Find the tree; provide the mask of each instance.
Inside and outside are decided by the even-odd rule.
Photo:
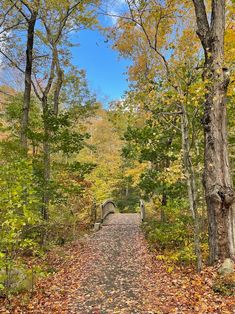
[[[168,108],[163,115],[177,115],[181,117],[181,123],[182,145],[184,170],[187,182],[189,204],[195,224],[195,247],[198,257],[198,269],[200,270],[202,266],[200,254],[199,220],[198,216],[195,171],[190,151],[190,138],[188,104],[190,101],[190,94],[189,90],[198,78],[198,75],[195,69],[199,61],[196,55],[199,49],[196,37],[191,30],[182,30],[175,41],[167,38],[171,37],[177,27],[177,15],[181,10],[177,1],[167,1],[163,3],[160,1],[144,1],[140,2],[127,0],[128,9],[128,13],[119,18],[115,47],[122,54],[132,58],[134,63],[129,72],[132,80],[142,82],[142,89],[144,84],[152,85],[152,94],[157,87],[159,79],[166,90],[170,90],[170,93],[161,94],[161,98],[167,97],[167,94],[174,94],[175,100],[175,105],[171,112]],[[193,41],[192,47],[185,47],[189,38]],[[198,110],[196,106],[193,115],[197,116]]]
[[[34,42],[35,32],[35,25],[37,20],[39,8],[39,0],[36,0],[31,2],[19,1],[15,1],[11,0],[6,2],[7,10],[5,14],[2,22],[3,26],[3,31],[8,37],[8,33],[14,31],[18,30],[19,26],[23,25],[23,29],[26,25],[26,49],[25,66],[25,70],[22,69],[17,61],[11,58],[8,53],[3,47],[0,52],[12,65],[17,67],[24,75],[25,84],[24,85],[24,97],[22,107],[21,125],[20,136],[21,142],[26,154],[28,149],[27,144],[27,131],[29,120],[29,116],[31,93],[32,79],[33,57]],[[6,22],[7,18],[9,20],[7,24]]]
[[[205,149],[204,172],[203,180],[205,189],[209,226],[210,262],[213,263],[219,259],[223,259],[227,257],[235,257],[235,216],[234,201],[235,197],[232,182],[228,157],[227,126],[226,97],[229,81],[229,69],[225,66],[224,53],[225,19],[225,0],[213,0],[211,4],[211,18],[209,19],[205,4],[203,0],[193,0],[195,11],[197,27],[197,32],[204,50],[205,61],[203,75],[206,83],[204,112],[203,123],[205,138]]]
[[[205,4],[203,0],[194,0],[191,9],[194,5],[199,37],[205,52],[205,61],[203,75],[206,87],[205,96],[205,108],[203,121],[205,136],[205,158],[204,183],[209,221],[210,262],[234,255],[234,211],[233,207],[234,199],[234,193],[231,180],[227,149],[226,112],[225,100],[229,81],[229,72],[224,63],[225,6],[225,1],[213,1],[207,5],[212,9],[207,15]],[[188,137],[188,116],[185,104],[187,93],[182,89],[182,85],[170,62],[176,51],[175,47],[179,45],[178,37],[174,34],[182,33],[185,27],[189,27],[189,20],[193,26],[192,19],[187,17],[186,8],[190,11],[190,3],[179,1],[125,1],[129,12],[119,17],[118,34],[122,33],[116,42],[116,47],[125,55],[132,55],[135,62],[140,64],[145,73],[146,77],[151,79],[151,72],[148,67],[152,68],[155,62],[156,76],[164,78],[177,93],[180,99],[178,105],[182,113],[182,135],[185,171],[188,181],[190,206],[195,217],[197,216],[194,170],[190,159]],[[180,15],[184,24],[178,29],[178,15]],[[138,73],[135,67],[132,75]],[[172,40],[173,34],[178,40]],[[199,61],[198,69],[202,68]],[[138,51],[132,48],[138,46]],[[150,49],[146,53],[147,45]],[[208,20],[211,12],[211,21]],[[148,64],[145,68],[146,60]]]
[[[20,1],[23,7],[26,7],[29,13],[29,17],[23,12],[23,8],[19,8],[16,3],[15,6],[23,16],[26,20],[27,24],[27,32],[26,57],[25,74],[24,96],[22,112],[21,125],[21,143],[27,153],[27,132],[29,117],[30,104],[31,96],[32,76],[33,58],[34,40],[35,32],[35,26],[38,14],[39,6],[39,0],[36,0],[31,4]]]
[[[89,4],[93,1],[84,2],[80,1],[68,1],[62,6],[54,3],[46,2],[44,7],[41,7],[40,14],[40,18],[42,25],[42,30],[37,31],[40,42],[47,51],[47,55],[38,62],[35,67],[34,74],[35,80],[34,85],[34,91],[41,104],[43,116],[44,133],[43,140],[43,162],[44,160],[43,173],[44,181],[42,215],[45,220],[48,220],[48,210],[50,199],[50,192],[49,190],[51,174],[51,139],[53,131],[53,124],[59,113],[59,108],[60,96],[62,87],[65,82],[64,77],[64,72],[63,67],[70,65],[67,56],[69,53],[67,48],[68,44],[68,40],[67,35],[71,30],[78,29],[82,26],[91,27],[95,21],[93,11],[88,9]],[[42,69],[41,73],[39,68]]]
[[[90,108],[94,103],[94,98],[88,95],[84,96],[87,91],[87,86],[84,85],[84,73],[77,73],[79,72],[70,65],[70,53],[69,49],[71,46],[69,34],[72,30],[79,30],[85,27],[92,27],[96,22],[96,17],[93,8],[89,5],[99,2],[95,0],[79,1],[60,1],[57,3],[53,1],[35,1],[30,2],[20,1],[12,2],[11,10],[17,12],[17,16],[23,17],[27,30],[26,39],[23,37],[19,44],[9,40],[7,49],[0,50],[4,57],[9,61],[10,65],[16,68],[25,78],[23,109],[23,115],[21,120],[20,135],[22,147],[26,148],[27,144],[31,140],[33,151],[33,155],[36,160],[42,151],[43,153],[43,166],[34,162],[35,172],[42,174],[40,193],[42,196],[42,206],[41,210],[43,219],[48,220],[49,216],[48,211],[51,198],[51,183],[52,179],[51,170],[51,156],[53,152],[62,152],[67,156],[76,150],[80,152],[84,141],[89,135],[75,132],[72,127],[71,116],[65,108],[69,107],[68,93],[63,88],[70,80],[70,88],[73,81],[73,88],[77,88],[77,98],[73,96],[73,102],[78,102],[74,105],[77,117],[79,110],[76,110],[80,106],[81,117],[87,110],[81,107],[87,107],[88,97]],[[31,86],[41,108],[38,108],[38,128],[33,128],[29,120],[30,116],[30,104],[32,107]],[[20,52],[22,46],[27,47],[26,56],[26,61],[16,57]],[[23,30],[16,27],[15,32]],[[35,148],[37,145],[39,154],[37,154]],[[70,95],[74,94],[70,90]],[[73,76],[71,73],[73,68]]]

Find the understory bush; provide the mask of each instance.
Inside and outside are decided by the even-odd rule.
[[[26,286],[27,276],[27,271],[22,258],[23,254],[28,254],[33,255],[38,254],[40,250],[39,245],[39,232],[41,223],[40,212],[40,200],[38,196],[32,169],[32,163],[25,158],[20,161],[12,161],[2,163],[0,171],[0,289],[3,294],[11,292],[15,292]]]
[[[175,263],[179,263],[188,264],[192,263],[196,261],[196,257],[194,249],[193,228],[193,222],[190,216],[183,215],[179,217],[173,221],[165,222],[161,222],[153,218],[147,219],[143,225],[143,229],[146,235],[148,241],[157,254],[157,258],[166,260]],[[203,242],[202,248],[204,253],[207,248]]]
[[[61,172],[54,176],[51,186],[51,192],[57,196],[52,199],[49,208],[49,220],[43,220],[41,211],[42,207],[41,181],[39,180],[38,173],[34,171],[35,164],[32,157],[24,158],[19,153],[20,159],[16,157],[2,159],[0,171],[0,295],[9,295],[23,290],[33,289],[34,279],[38,272],[35,268],[33,260],[39,258],[49,249],[56,245],[63,245],[66,241],[74,240],[77,236],[78,232],[85,232],[90,225],[90,209],[92,206],[93,199],[89,189],[89,183],[85,181],[81,175],[81,171],[76,175],[74,170],[72,174],[69,172]]]
[[[148,220],[144,223],[143,228],[146,235],[148,241],[153,249],[154,249],[160,254],[158,259],[165,259],[169,260],[173,262],[190,263],[195,261],[196,257],[194,252],[193,239],[193,228],[190,219],[187,217],[182,217],[173,222],[164,223],[154,220]],[[184,223],[186,219],[187,223]]]

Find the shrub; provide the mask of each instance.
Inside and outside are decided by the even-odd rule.
[[[0,289],[8,293],[15,289],[15,284],[12,283],[20,279],[17,277],[26,278],[23,274],[23,261],[21,258],[23,252],[28,251],[32,254],[36,253],[38,251],[37,230],[36,226],[40,224],[40,202],[37,195],[35,183],[33,175],[32,166],[31,162],[27,160],[23,160],[19,161],[3,162],[0,172],[0,256],[0,269],[2,276],[2,280],[0,283]]]
[[[166,259],[172,262],[190,263],[196,260],[195,259],[193,240],[193,228],[191,218],[186,216],[176,218],[173,222],[163,223],[152,219],[145,222],[143,227],[146,234],[148,240],[152,247],[157,250],[164,254],[167,258]]]

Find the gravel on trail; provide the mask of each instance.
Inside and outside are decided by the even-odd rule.
[[[84,272],[90,276],[85,276],[81,280],[81,284],[77,294],[78,302],[77,309],[77,313],[98,313],[102,314],[127,313],[142,313],[145,300],[145,293],[142,280],[143,276],[149,276],[149,266],[146,262],[146,247],[140,227],[140,216],[137,214],[110,214],[107,218],[101,230],[94,234],[87,243],[93,253],[93,257],[86,267],[90,270]]]

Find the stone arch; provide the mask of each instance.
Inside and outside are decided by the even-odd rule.
[[[110,214],[115,213],[116,211],[116,207],[115,203],[111,200],[108,200],[104,202],[101,206],[101,217],[102,221]]]

